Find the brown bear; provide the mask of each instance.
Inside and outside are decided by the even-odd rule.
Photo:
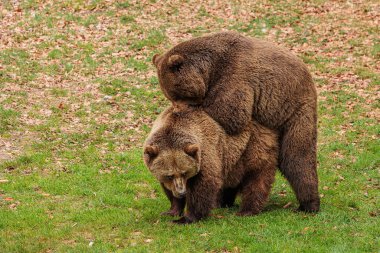
[[[156,54],[153,58],[153,62],[157,69],[160,86],[165,96],[175,104],[184,104],[200,107],[224,128],[228,134],[233,135],[239,134],[252,119],[267,127],[278,131],[280,136],[279,166],[280,170],[290,183],[300,203],[299,209],[308,212],[319,212],[320,203],[318,188],[316,153],[317,129],[317,96],[316,89],[309,71],[303,62],[291,53],[284,49],[262,40],[245,37],[235,32],[223,32],[208,36],[192,39],[179,44],[161,56]]]
[[[208,216],[212,208],[219,206],[231,206],[234,202],[237,193],[242,193],[242,203],[238,215],[253,215],[259,213],[263,208],[274,180],[278,157],[278,137],[275,132],[252,121],[238,134],[233,136],[227,135],[221,126],[200,108],[190,108],[178,110],[173,107],[168,107],[158,118],[155,122],[151,132],[144,145],[144,159],[145,163],[154,176],[158,179],[171,203],[171,209],[164,214],[182,216],[185,206],[187,206],[187,213],[175,222],[180,223],[191,223]]]

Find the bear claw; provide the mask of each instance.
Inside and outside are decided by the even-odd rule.
[[[189,224],[194,222],[195,221],[185,216],[184,216],[179,219],[171,221],[175,224],[182,225]]]
[[[161,215],[164,216],[181,216],[182,214],[183,213],[177,210],[167,210],[169,211],[162,212]]]

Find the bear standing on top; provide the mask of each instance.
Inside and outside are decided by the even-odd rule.
[[[160,56],[156,54],[153,58],[153,62],[157,69],[160,86],[165,96],[174,104],[185,104],[200,107],[219,123],[228,134],[233,135],[239,134],[253,119],[267,127],[278,131],[280,135],[279,169],[290,183],[300,203],[300,210],[308,212],[319,212],[320,201],[318,191],[318,184],[316,154],[317,128],[317,96],[316,89],[309,71],[303,62],[288,51],[265,41],[245,37],[235,32],[223,32],[207,36],[193,39],[179,44]]]

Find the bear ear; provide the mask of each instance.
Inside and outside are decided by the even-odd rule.
[[[148,164],[150,162],[156,157],[157,157],[157,156],[159,152],[158,148],[156,146],[148,145],[144,148],[144,158]]]
[[[152,59],[152,61],[156,68],[157,66],[158,68],[158,63],[160,59],[160,55],[159,54],[155,54]]]
[[[197,161],[199,161],[200,151],[199,145],[197,144],[191,144],[187,145],[184,149],[184,152],[188,155],[195,159]]]
[[[184,61],[184,60],[183,56],[176,54],[172,55],[171,55],[168,60],[168,65],[170,69],[177,70],[183,65]]]

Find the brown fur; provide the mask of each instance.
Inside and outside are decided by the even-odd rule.
[[[224,32],[183,42],[162,55],[155,55],[153,61],[157,69],[161,88],[166,97],[175,104],[186,104],[201,107],[231,135],[239,134],[252,119],[267,127],[280,131],[280,169],[292,186],[300,203],[300,209],[309,212],[314,212],[319,210],[320,203],[318,191],[318,182],[316,166],[317,114],[317,93],[309,71],[303,62],[289,52],[268,42],[256,39],[247,38],[234,32]]]
[[[188,213],[177,222],[184,223],[194,222],[207,216],[211,209],[217,206],[229,206],[233,204],[237,193],[242,193],[242,203],[239,215],[254,215],[261,211],[267,199],[274,178],[278,155],[278,142],[276,133],[252,121],[239,135],[229,136],[204,110],[191,108],[187,109],[170,107],[162,113],[156,121],[149,136],[144,144],[144,160],[147,166],[160,182],[171,203],[171,209],[164,214],[174,215],[182,215],[186,204]]]

